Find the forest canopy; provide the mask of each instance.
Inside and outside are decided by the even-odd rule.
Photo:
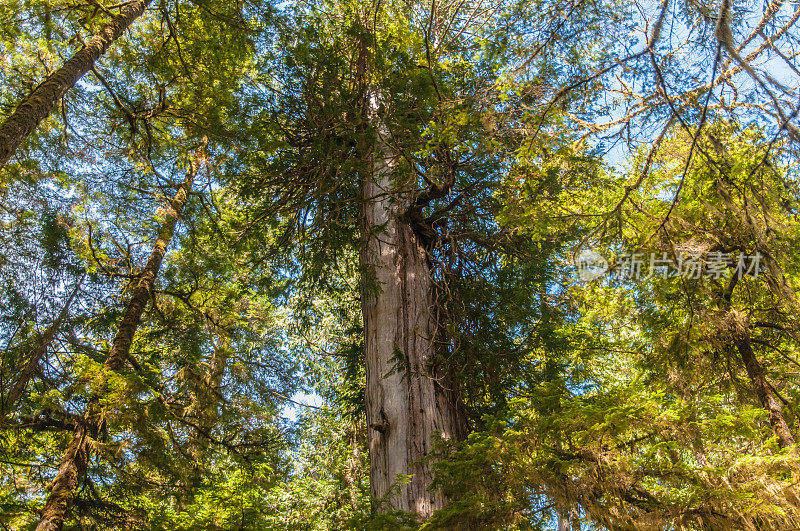
[[[800,220],[800,28],[797,2],[716,0],[459,0],[400,1],[124,0],[3,0],[0,11],[0,527],[13,530],[110,529],[488,529],[800,529]]]

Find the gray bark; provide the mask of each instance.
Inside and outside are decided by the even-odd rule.
[[[570,522],[569,513],[563,508],[559,507],[557,510],[557,531],[571,531],[570,527]]]
[[[562,506],[557,506],[557,527],[558,531],[580,531],[581,527],[578,509],[574,508],[570,509]]]
[[[396,181],[393,174],[393,155],[388,145],[386,128],[376,121],[379,134],[372,155],[372,169],[362,180],[362,226],[364,241],[361,263],[364,276],[363,305],[367,386],[366,393],[371,492],[374,499],[385,504],[379,510],[390,509],[415,512],[420,518],[428,517],[435,510],[443,507],[447,501],[441,493],[428,491],[433,476],[430,462],[425,460],[431,450],[432,437],[436,432],[445,438],[460,437],[465,429],[453,391],[445,388],[432,363],[437,332],[433,286],[427,254],[414,232],[407,214],[413,200],[412,192],[404,190],[414,183]],[[397,481],[398,475],[411,475],[410,482]]]

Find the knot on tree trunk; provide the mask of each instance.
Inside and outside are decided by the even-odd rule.
[[[384,411],[381,408],[380,415],[380,422],[370,424],[370,428],[375,430],[384,435],[388,434],[389,427],[389,423]]]
[[[418,240],[420,245],[424,250],[428,251],[434,247],[437,241],[439,236],[432,224],[430,220],[425,218],[422,207],[418,206],[412,206],[407,212],[405,216],[405,220],[410,226],[414,235]]]

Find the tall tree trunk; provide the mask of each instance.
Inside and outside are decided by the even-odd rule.
[[[737,337],[735,343],[745,365],[748,376],[761,403],[768,413],[771,426],[778,439],[779,445],[783,448],[792,447],[796,442],[783,415],[781,405],[766,378],[764,369],[753,351],[748,334],[742,337]]]
[[[188,412],[198,427],[190,434],[188,447],[190,452],[198,463],[204,458],[209,443],[207,435],[213,428],[217,419],[217,407],[220,403],[222,379],[231,353],[231,339],[229,333],[223,330],[219,330],[216,343],[213,347],[213,352],[208,362],[208,367],[204,374],[199,375],[195,384],[197,387],[193,394],[193,399]]]
[[[570,508],[563,506],[557,506],[556,510],[557,516],[557,531],[580,531],[581,528],[579,514],[578,510],[574,507]]]
[[[753,389],[763,407],[767,410],[769,421],[781,447],[785,448],[793,446],[796,442],[783,414],[781,405],[774,391],[767,380],[764,369],[752,348],[750,339],[751,335],[751,329],[747,315],[739,311],[731,306],[732,296],[740,278],[740,275],[734,275],[727,288],[721,295],[724,304],[724,308],[718,328],[723,335],[729,337],[740,354]]]
[[[102,430],[103,417],[100,405],[100,399],[106,392],[108,373],[120,371],[129,356],[134,335],[141,321],[141,317],[151,296],[153,287],[167,249],[184,206],[199,165],[198,158],[192,160],[185,179],[172,199],[166,213],[166,218],[160,229],[153,249],[133,291],[101,372],[99,389],[91,398],[81,422],[77,423],[72,440],[62,460],[58,473],[46,502],[41,519],[37,527],[37,531],[52,531],[62,529],[64,519],[71,507],[78,485],[86,470],[91,450],[90,437],[96,437]]]
[[[360,427],[357,423],[353,422],[348,426],[347,435],[349,440],[350,450],[346,465],[345,480],[347,484],[351,507],[353,511],[358,511],[359,507],[359,486],[363,477],[361,459],[359,435],[361,431]]]
[[[76,284],[74,288],[56,319],[45,332],[34,349],[29,355],[19,376],[19,377],[7,396],[4,405],[4,413],[6,414],[14,408],[14,406],[24,393],[29,382],[39,370],[40,361],[45,355],[50,345],[55,338],[64,321],[68,315],[71,304],[78,292],[83,279],[82,277]]]
[[[80,482],[85,474],[91,448],[86,426],[81,423],[77,423],[72,439],[62,459],[58,473],[52,485],[51,490],[46,502],[42,517],[36,530],[55,531],[62,529],[64,519],[70,509]]]
[[[0,168],[7,163],[18,147],[38,125],[44,119],[49,115],[55,105],[77,81],[89,71],[97,60],[106,52],[110,45],[119,38],[135,19],[142,15],[152,0],[136,0],[121,8],[119,13],[95,35],[89,41],[83,48],[76,53],[34,90],[0,126]]]
[[[388,131],[376,118],[378,136],[373,150],[371,167],[362,178],[362,206],[361,217],[364,245],[361,255],[366,368],[366,401],[370,462],[371,493],[376,502],[386,502],[391,509],[416,512],[423,519],[447,502],[441,493],[428,491],[432,478],[431,464],[426,458],[431,450],[433,434],[438,432],[443,438],[460,437],[466,429],[452,392],[443,387],[432,364],[437,332],[433,286],[427,254],[414,232],[407,214],[414,198],[405,188],[414,183],[398,181],[393,173],[393,154],[387,143]],[[410,482],[397,481],[399,475],[411,475]],[[370,105],[374,113],[377,106],[374,98]]]
[[[569,513],[567,509],[563,507],[558,506],[556,511],[557,515],[557,531],[571,531]]]
[[[222,395],[222,381],[231,353],[231,340],[230,333],[214,324],[210,324],[212,337],[216,336],[217,340],[213,345],[213,352],[208,360],[206,372],[200,374],[190,373],[189,380],[192,387],[190,405],[184,410],[184,415],[195,426],[188,435],[187,448],[191,462],[182,481],[183,490],[177,502],[179,511],[184,511],[201,484],[202,477],[201,473],[203,464],[207,457],[209,445],[209,436],[218,419],[217,409]]]

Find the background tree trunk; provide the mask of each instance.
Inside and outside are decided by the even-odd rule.
[[[576,507],[571,508],[563,506],[556,506],[557,524],[557,531],[580,531],[581,527],[579,513]]]
[[[63,458],[57,475],[52,485],[41,520],[37,526],[37,531],[58,531],[62,529],[64,519],[70,509],[81,479],[85,474],[90,452],[90,441],[85,427],[81,424],[76,426],[73,437]]]
[[[36,346],[29,355],[27,361],[25,362],[19,377],[5,399],[3,410],[5,415],[9,413],[24,393],[29,382],[39,370],[40,366],[40,361],[45,355],[50,345],[55,338],[64,321],[68,315],[71,304],[78,292],[83,279],[83,276],[76,284],[74,288],[56,319],[45,332]]]
[[[795,440],[784,417],[781,405],[766,378],[763,367],[757,358],[750,343],[749,336],[737,338],[736,345],[745,365],[748,376],[761,403],[768,413],[770,423],[781,447],[785,448],[795,445]]]
[[[106,382],[109,372],[118,372],[129,357],[134,335],[141,321],[141,317],[152,293],[153,287],[178,220],[185,204],[199,164],[198,158],[192,160],[184,182],[180,187],[171,201],[153,249],[133,291],[122,320],[115,335],[112,346],[100,375],[101,383],[99,391],[92,396],[82,420],[76,426],[72,440],[63,458],[36,531],[53,531],[62,529],[64,520],[70,509],[80,480],[85,473],[91,451],[91,442],[89,437],[95,437],[102,431],[103,417],[98,400],[105,394]]]
[[[222,382],[231,352],[231,338],[229,332],[209,322],[210,332],[216,339],[213,345],[213,351],[207,362],[199,365],[207,367],[204,373],[189,372],[187,376],[193,389],[191,392],[192,400],[184,412],[185,417],[195,426],[189,432],[187,444],[188,457],[192,458],[182,480],[184,490],[177,503],[178,510],[183,511],[188,506],[202,482],[202,472],[208,459],[209,435],[218,421],[218,410],[222,397]]]
[[[569,513],[566,508],[562,507],[557,507],[557,531],[571,531],[570,526],[570,522]]]
[[[0,167],[6,164],[19,146],[51,111],[55,105],[77,81],[89,71],[100,56],[104,54],[112,43],[118,39],[136,18],[142,15],[152,0],[136,0],[120,8],[120,13],[101,29],[99,33],[93,36],[85,46],[76,53],[34,90],[0,126]]]
[[[392,175],[393,155],[385,139],[386,127],[378,126],[379,133],[372,156],[372,167],[362,182],[362,217],[364,245],[361,256],[363,280],[363,308],[366,366],[366,401],[370,463],[371,494],[376,501],[388,503],[388,507],[376,508],[412,511],[424,518],[447,503],[441,493],[427,491],[433,477],[430,463],[424,460],[431,450],[431,436],[437,432],[444,438],[459,437],[464,431],[462,418],[450,392],[442,387],[431,365],[437,328],[434,307],[433,285],[427,255],[414,233],[407,216],[413,198]],[[397,481],[398,475],[411,475],[410,482]]]
[[[784,417],[781,405],[773,389],[768,381],[763,367],[757,358],[751,344],[751,330],[748,316],[731,306],[731,298],[741,276],[734,276],[726,290],[721,295],[726,313],[722,317],[721,323],[718,327],[721,333],[728,336],[738,351],[745,366],[746,371],[754,391],[759,400],[768,413],[770,425],[778,439],[779,445],[783,448],[795,445],[795,439]]]

